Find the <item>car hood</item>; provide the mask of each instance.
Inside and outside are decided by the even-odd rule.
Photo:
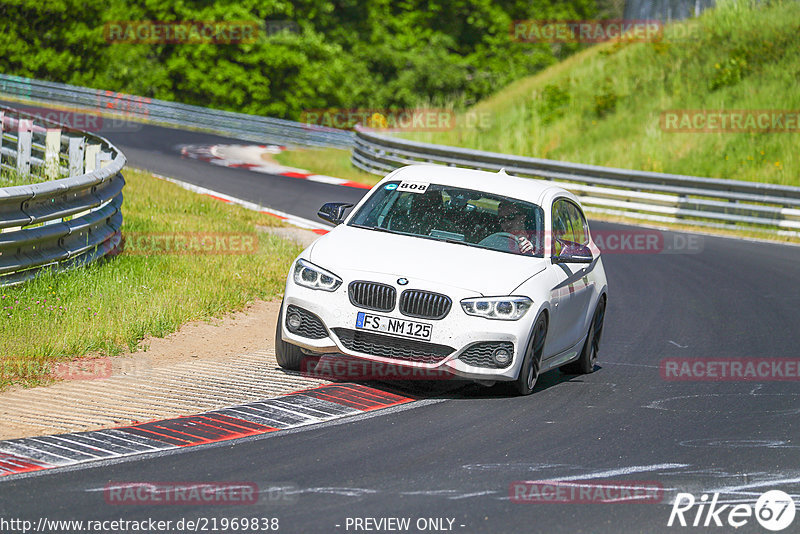
[[[545,269],[546,263],[544,259],[501,252],[432,240],[340,225],[314,243],[306,253],[307,260],[329,270],[372,272],[403,277],[413,280],[423,280],[447,286],[457,287],[484,295],[507,295],[526,280]]]

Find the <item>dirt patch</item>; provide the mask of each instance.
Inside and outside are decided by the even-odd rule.
[[[143,351],[111,357],[110,376],[106,365],[96,366],[100,371],[95,379],[65,380],[46,386],[31,388],[14,388],[0,393],[0,440],[71,431],[121,426],[136,421],[191,414],[202,410],[270,396],[304,387],[305,378],[288,375],[277,366],[274,357],[274,335],[280,300],[269,301],[256,301],[245,309],[211,321],[196,321],[183,325],[178,331],[161,338],[147,337],[142,343]],[[208,399],[215,386],[219,390],[213,402]]]
[[[136,353],[123,355],[111,359],[115,362],[124,362],[132,357],[145,356],[153,367],[161,367],[195,358],[204,359],[226,359],[243,353],[274,348],[274,336],[277,317],[280,307],[280,300],[272,301],[257,301],[241,311],[233,313],[223,318],[209,321],[197,321],[185,324],[178,331],[161,338],[147,337],[140,345],[146,349]]]

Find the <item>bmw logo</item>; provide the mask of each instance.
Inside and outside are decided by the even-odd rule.
[[[407,285],[409,281],[408,280],[407,278],[399,278],[397,281],[398,285]]]

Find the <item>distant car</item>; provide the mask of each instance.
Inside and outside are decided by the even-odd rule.
[[[603,326],[607,295],[607,282],[599,249],[594,245],[579,200],[570,192],[544,181],[512,177],[505,174],[430,165],[416,165],[400,168],[385,177],[345,216],[352,204],[328,203],[321,207],[319,215],[336,226],[297,257],[289,272],[276,333],[276,356],[281,367],[298,370],[304,357],[333,353],[400,366],[437,369],[488,385],[497,381],[511,381],[518,394],[530,395],[540,373],[559,367],[567,373],[590,373],[594,369]]]

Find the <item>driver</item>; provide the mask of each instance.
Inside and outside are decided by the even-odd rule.
[[[522,209],[511,202],[507,201],[502,201],[498,207],[498,215],[502,231],[509,233],[515,236],[521,253],[531,255],[535,254],[535,248],[530,239],[530,234],[525,227],[526,216]]]
[[[423,194],[412,194],[413,198],[412,203],[407,215],[405,217],[406,231],[422,235],[429,235],[434,228],[449,231],[455,231],[455,226],[446,217],[446,209],[443,203],[441,192],[435,190],[433,191],[428,191]]]

